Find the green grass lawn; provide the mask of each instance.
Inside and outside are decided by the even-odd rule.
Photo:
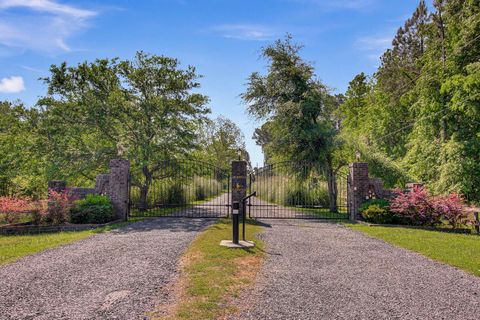
[[[197,237],[182,258],[182,270],[179,282],[177,284],[179,295],[176,305],[170,308],[169,316],[155,319],[217,319],[236,310],[235,306],[231,304],[231,298],[239,295],[241,291],[253,282],[261,264],[263,243],[255,236],[262,231],[262,227],[251,221],[247,224],[246,233],[247,240],[254,240],[257,246],[252,249],[228,249],[219,245],[220,241],[226,239],[231,239],[231,224],[229,219],[221,219]]]
[[[136,219],[132,219],[127,222],[116,223],[102,228],[91,230],[51,233],[16,235],[0,235],[0,265],[12,262],[22,257],[51,248],[57,247],[63,245],[77,241],[97,233],[105,232],[139,220],[137,217]]]
[[[371,236],[382,239],[389,243],[420,253],[435,260],[457,267],[475,275],[480,277],[480,236],[472,234],[459,234],[409,228],[395,227],[370,226],[361,224],[346,224],[351,228],[365,233]]]

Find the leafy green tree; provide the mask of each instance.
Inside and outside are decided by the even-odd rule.
[[[478,174],[480,147],[478,140],[478,93],[480,49],[478,38],[480,31],[480,7],[478,1],[452,0],[434,0],[432,13],[428,14],[424,1],[420,1],[418,8],[397,33],[392,43],[392,48],[386,51],[382,58],[380,67],[373,77],[370,90],[362,100],[358,100],[358,94],[352,95],[351,91],[358,87],[355,83],[358,78],[351,82],[346,102],[341,108],[342,122],[342,136],[349,144],[362,152],[362,159],[371,162],[373,171],[379,168],[385,171],[376,170],[377,174],[392,182],[396,179],[403,182],[406,177],[427,183],[431,190],[437,193],[462,192],[469,201],[480,201]],[[395,167],[407,173],[396,176]],[[361,109],[353,106],[363,105]],[[352,110],[361,110],[355,114]]]
[[[200,87],[195,69],[192,65],[182,70],[177,59],[138,52],[134,60],[102,59],[90,63],[85,62],[69,68],[65,63],[50,68],[51,76],[44,79],[48,87],[48,95],[39,100],[39,105],[45,108],[42,130],[46,148],[52,160],[52,166],[61,167],[91,179],[98,171],[103,170],[112,157],[125,157],[131,161],[133,172],[132,184],[138,185],[140,189],[140,204],[145,206],[147,194],[153,179],[159,168],[159,161],[167,160],[186,155],[198,147],[195,143],[198,129],[206,119],[205,115],[211,111],[205,106],[209,98],[199,93],[191,92]]]
[[[39,151],[36,137],[36,133],[39,121],[40,111],[34,108],[29,109],[19,102],[12,103],[4,101],[0,103],[0,192],[9,190],[11,192],[18,194],[36,197],[40,196],[46,181],[42,155]]]
[[[299,56],[300,46],[292,42],[292,37],[288,35],[285,39],[276,41],[273,45],[263,48],[262,55],[269,63],[267,75],[261,75],[257,72],[251,73],[247,89],[242,95],[250,115],[257,119],[267,121],[268,127],[269,141],[264,145],[272,156],[270,161],[279,161],[286,160],[295,163],[304,162],[317,165],[327,171],[327,175],[331,212],[337,211],[336,199],[337,195],[337,189],[335,175],[341,165],[335,166],[333,155],[337,142],[335,138],[337,132],[332,114],[332,104],[335,100],[331,96],[327,87],[315,77],[313,67]]]
[[[224,117],[221,116],[213,120],[207,120],[200,131],[198,144],[202,147],[195,153],[194,157],[205,161],[225,170],[229,170],[231,167],[231,161],[238,159],[238,153],[241,152],[242,157],[248,161],[249,161],[249,156],[245,146],[244,136],[240,128],[232,121]]]
[[[272,152],[270,151],[269,147],[272,143],[272,136],[271,132],[273,124],[273,123],[267,121],[260,127],[255,129],[252,138],[253,139],[255,140],[256,144],[262,148],[262,152],[264,156],[264,162],[266,163],[270,163],[273,156]]]

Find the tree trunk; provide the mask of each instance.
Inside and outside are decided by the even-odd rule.
[[[441,47],[441,51],[442,73],[442,81],[446,71],[446,56],[445,33],[445,24],[443,18],[442,6],[443,4],[439,2],[437,9],[437,26],[439,30],[439,34]],[[447,125],[446,116],[442,115],[440,122],[441,129],[440,133],[440,137],[442,142],[446,142],[447,138]],[[445,111],[445,100],[442,94],[442,107]]]
[[[331,164],[329,163],[327,170],[327,181],[328,185],[329,201],[329,206],[330,212],[334,213],[338,213],[337,200],[337,193],[338,195],[336,176]]]
[[[441,121],[441,132],[440,134],[441,142],[446,142],[448,138],[447,133],[447,122],[445,116],[442,116]]]
[[[144,211],[148,209],[148,193],[152,178],[151,174],[147,166],[142,167],[142,172],[144,176],[144,183],[140,186],[140,190],[139,209],[140,211]]]

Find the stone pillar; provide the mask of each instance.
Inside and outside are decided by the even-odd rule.
[[[130,164],[128,160],[122,159],[112,159],[109,165],[110,169],[108,185],[107,191],[107,195],[110,199],[113,205],[116,215],[118,219],[127,220],[129,195],[129,176]]]
[[[98,194],[103,195],[107,194],[108,190],[110,174],[100,174],[96,176],[95,192]]]
[[[350,197],[350,209],[349,220],[357,220],[361,219],[359,210],[362,203],[368,199],[369,186],[368,163],[362,162],[356,162],[349,165],[350,184],[348,192]]]
[[[61,192],[65,190],[66,188],[66,181],[58,180],[51,180],[53,181],[48,181],[48,188],[49,192],[51,190],[57,192]]]
[[[242,160],[232,161],[232,202],[241,202],[246,195],[247,183],[247,162]]]

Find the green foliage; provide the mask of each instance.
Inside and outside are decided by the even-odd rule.
[[[398,223],[398,219],[390,212],[388,207],[389,205],[389,201],[385,199],[372,199],[363,203],[360,208],[360,212],[365,221],[381,224]]]
[[[480,8],[477,1],[434,1],[433,12],[429,13],[424,1],[420,1],[418,8],[398,31],[392,43],[392,47],[383,54],[380,66],[370,81],[362,74],[355,77],[348,88],[345,102],[339,110],[342,121],[342,137],[351,153],[360,152],[361,160],[368,161],[374,175],[385,179],[387,186],[401,185],[408,180],[422,181],[436,194],[454,192],[463,193],[468,201],[480,203],[480,137],[477,132],[480,121],[479,103],[480,77],[480,43],[477,38],[480,31]]]
[[[238,159],[238,151],[240,150],[242,159],[249,161],[249,156],[245,146],[244,136],[241,130],[235,122],[234,122],[221,116],[213,120],[208,120],[199,130],[199,138],[198,145],[201,147],[194,153],[194,157],[208,163],[216,164],[214,166],[226,171],[231,169],[231,161]]]
[[[146,209],[162,206],[174,207],[187,204],[191,204],[196,201],[201,201],[209,199],[218,195],[225,191],[222,182],[208,177],[195,176],[191,178],[165,179],[157,180],[153,181],[146,199],[147,203]],[[131,193],[131,199],[133,204],[139,204],[140,199],[139,188],[133,187]]]
[[[168,204],[175,204],[175,205],[179,204],[183,204],[187,203],[187,200],[185,190],[182,185],[182,184],[174,182],[168,189],[167,193],[166,202]]]
[[[389,223],[392,221],[392,217],[388,210],[385,208],[375,204],[371,205],[370,205],[361,212],[362,216],[365,220],[365,221],[382,224]]]
[[[148,189],[154,176],[158,175],[160,161],[189,157],[212,163],[223,169],[229,169],[230,161],[237,158],[237,149],[243,150],[244,158],[248,159],[241,130],[230,120],[220,117],[211,121],[205,117],[210,111],[207,106],[208,98],[197,91],[200,86],[198,81],[200,77],[193,66],[182,67],[177,59],[138,52],[133,60],[103,59],[71,65],[65,63],[51,66],[49,77],[43,79],[49,90],[38,102],[38,108],[28,108],[18,103],[0,102],[0,194],[8,192],[17,195],[26,195],[35,198],[45,197],[47,180],[67,180],[69,185],[90,187],[97,174],[107,172],[110,159],[121,157],[129,159],[132,166],[132,185],[146,189],[145,195],[150,195]],[[207,198],[210,191],[205,190]]]
[[[176,156],[183,156],[198,148],[196,141],[198,129],[206,120],[205,115],[211,111],[206,106],[208,97],[194,91],[200,87],[195,69],[192,65],[182,69],[177,59],[137,52],[134,60],[100,59],[93,62],[85,62],[71,67],[64,63],[50,68],[51,76],[44,79],[48,87],[48,94],[37,103],[46,109],[43,115],[42,130],[43,137],[48,140],[46,151],[54,164],[61,164],[59,173],[85,176],[92,180],[96,174],[104,170],[109,160],[120,155],[130,160],[132,167],[132,184],[147,188],[151,179],[158,169],[157,163],[161,160],[166,160]]]
[[[255,72],[250,75],[247,90],[241,95],[250,115],[257,119],[267,121],[256,133],[257,144],[261,145],[270,161],[278,162],[283,161],[304,162],[320,166],[329,172],[328,179],[334,184],[334,171],[346,163],[333,158],[334,150],[340,144],[336,138],[338,131],[336,126],[335,111],[339,104],[339,97],[331,95],[328,88],[315,76],[313,66],[301,58],[299,53],[302,46],[293,43],[291,35],[287,35],[285,39],[278,40],[273,44],[262,49],[262,57],[268,61],[268,72],[264,75]],[[331,202],[331,212],[337,211],[336,202]],[[333,197],[333,189],[329,191]]]
[[[385,199],[371,199],[363,203],[362,204],[360,207],[360,212],[362,212],[368,208],[369,207],[373,205],[379,206],[381,208],[388,208],[389,204],[390,206],[389,200]]]
[[[78,224],[87,223],[97,224],[106,223],[115,220],[115,216],[114,212],[113,207],[110,200],[107,196],[97,195],[88,194],[85,199],[76,201],[75,206],[71,211],[71,222],[74,223],[80,223]]]
[[[257,196],[261,199],[269,202],[288,206],[305,205],[320,206],[328,209],[330,204],[328,191],[326,181],[314,181],[311,179],[302,180],[287,176],[277,176],[275,177],[257,178],[252,187],[253,190],[257,191]]]
[[[21,103],[0,102],[0,195],[8,195],[27,196],[37,199],[46,195],[46,184],[48,179],[44,170],[44,160],[41,153],[41,146],[38,142],[37,130],[39,125],[40,110],[33,108],[27,108]]]

